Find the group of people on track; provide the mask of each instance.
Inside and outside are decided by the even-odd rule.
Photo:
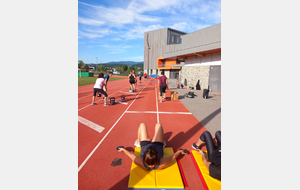
[[[106,76],[105,74],[105,77],[103,73],[99,73],[98,77],[96,80],[94,87],[93,86],[94,90],[92,100],[92,105],[96,105],[95,100],[96,94],[98,93],[101,98],[101,94],[105,95],[104,96],[103,98],[104,102],[104,106],[108,106],[109,104],[107,103],[108,97],[107,90],[107,86],[109,78],[112,77],[112,71],[108,71]],[[128,76],[128,78],[130,86],[130,90],[134,91],[136,90],[137,82],[137,75],[135,72],[135,70],[132,70]],[[139,78],[141,84],[142,73],[140,72],[139,72]],[[147,78],[147,74],[145,72],[144,77],[145,78]]]
[[[118,152],[123,152],[130,157],[133,162],[137,165],[146,170],[161,169],[168,167],[173,160],[177,158],[181,154],[186,154],[187,152],[181,149],[172,155],[166,158],[163,158],[163,147],[166,145],[164,139],[164,132],[161,124],[157,123],[155,126],[155,130],[154,135],[152,139],[148,136],[148,132],[147,127],[145,123],[141,123],[138,129],[138,137],[136,141],[135,145],[141,147],[140,157],[137,156],[131,153],[123,147],[118,147]],[[210,133],[211,132],[206,131],[202,133],[197,142],[192,144],[192,148],[196,149],[202,155],[202,159],[204,164],[208,170],[210,176],[216,179],[221,180],[221,131],[217,131],[215,134],[215,142]],[[107,85],[109,78],[113,75],[110,70],[105,77],[103,73],[99,73],[99,74],[94,86],[94,91],[92,100],[92,104],[95,105],[95,97],[97,93],[104,95],[104,106],[108,106],[107,101],[108,96],[107,91]],[[168,82],[167,78],[162,70],[161,75],[158,79],[158,84],[160,91],[160,95],[159,97],[161,103],[166,97],[165,93],[168,88]],[[137,83],[137,75],[133,69],[128,76],[130,86],[130,90],[135,91]],[[207,150],[207,154],[204,154],[201,150],[201,146],[205,143]],[[139,75],[140,83],[142,75],[140,71]],[[148,78],[145,72],[144,79]],[[164,92],[164,98],[162,97]]]

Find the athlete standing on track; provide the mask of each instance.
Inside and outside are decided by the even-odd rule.
[[[139,80],[141,84],[142,72],[139,72]]]
[[[160,88],[160,95],[159,97],[161,104],[162,102],[163,97],[162,99],[162,93],[164,93],[164,100],[166,97],[165,92],[166,94],[166,90],[168,87],[168,83],[167,78],[168,77],[164,76],[164,71],[161,71],[161,74],[162,76],[158,78],[158,85]]]
[[[135,77],[135,88],[137,85],[137,75],[134,69],[132,71]]]
[[[104,75],[103,73],[99,73],[99,74],[94,86],[94,92],[92,100],[92,105],[93,105],[97,104],[95,102],[95,97],[97,92],[103,94],[104,96],[104,106],[108,106],[109,104],[106,103],[107,99],[107,95],[108,96],[106,92],[103,89],[104,86],[105,88],[105,82]]]
[[[129,75],[128,78],[130,85],[130,90],[135,90],[135,75],[133,74],[133,70]]]
[[[103,88],[106,93],[107,93],[107,84],[110,77],[112,77],[112,71],[108,71],[107,74],[106,76],[105,74],[104,81],[105,79],[105,84],[104,88]]]

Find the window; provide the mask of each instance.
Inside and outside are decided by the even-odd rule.
[[[174,37],[176,36],[172,35],[171,36],[171,43],[174,43]]]
[[[168,44],[181,44],[181,41],[180,36],[175,35],[171,35],[170,38],[170,43]]]

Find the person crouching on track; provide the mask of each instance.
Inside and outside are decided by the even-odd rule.
[[[97,92],[103,94],[104,96],[104,106],[108,106],[110,104],[105,103],[107,102],[107,97],[108,97],[107,93],[103,90],[104,85],[105,87],[105,82],[104,75],[103,73],[99,73],[98,77],[95,83],[94,88],[93,96],[92,101],[92,105],[93,105],[97,104],[95,102],[95,97]]]
[[[138,130],[138,144],[140,144],[141,148],[141,149],[140,153],[141,157],[138,157],[130,152],[124,148],[121,148],[117,151],[122,152],[124,152],[132,161],[133,162],[140,167],[146,170],[159,170],[168,167],[174,159],[175,159],[181,154],[187,154],[182,149],[177,151],[177,152],[172,155],[168,157],[164,158],[163,157],[164,151],[163,153],[164,134],[162,126],[159,122],[155,126],[155,130],[154,135],[152,141],[148,135],[147,127],[145,123],[141,123]]]
[[[135,82],[136,84],[135,76],[133,72],[133,71],[129,74],[128,78],[130,85],[130,90],[131,90],[135,91]]]

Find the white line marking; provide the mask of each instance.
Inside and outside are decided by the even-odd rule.
[[[100,145],[104,140],[110,132],[115,126],[123,116],[126,112],[131,106],[135,101],[140,94],[144,89],[144,87],[140,92],[135,98],[132,102],[123,113],[120,117],[110,129],[101,140],[92,151],[88,156],[83,162],[78,169],[78,173],[81,169],[93,154]]]
[[[156,113],[163,114],[183,114],[190,115],[193,113],[189,112],[163,112],[149,111],[128,111],[125,113],[153,113],[158,114]]]
[[[83,124],[91,128],[100,133],[105,129],[105,128],[101,126],[86,119],[82,117],[78,116],[78,121]]]
[[[87,107],[91,106],[93,104],[90,104],[78,110],[78,111],[82,111],[81,110],[86,108]],[[111,95],[115,94],[124,89],[124,88],[111,94],[109,94],[109,97],[111,97]],[[94,102],[98,102],[103,100],[102,96],[101,95],[100,100]],[[126,86],[126,88],[127,88],[127,87]]]
[[[128,103],[119,101],[114,101],[117,103],[128,105]]]
[[[155,84],[155,92],[156,96],[155,94],[156,100],[156,104],[157,118],[157,123],[159,123],[159,119],[158,106],[157,97],[157,93],[156,82]]]
[[[125,92],[121,91],[121,93],[125,93],[129,94],[138,95],[135,93]]]

